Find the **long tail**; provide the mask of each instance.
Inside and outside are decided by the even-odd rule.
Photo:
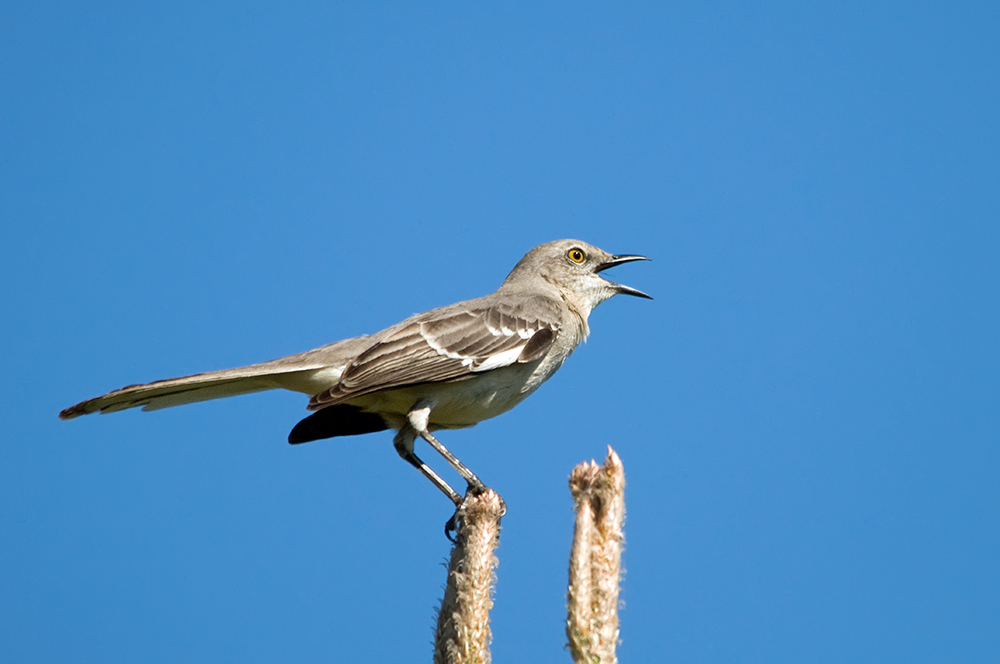
[[[131,385],[79,403],[60,412],[59,416],[63,421],[94,412],[107,413],[137,407],[147,411],[272,389],[286,389],[313,395],[336,384],[346,363],[364,347],[365,336],[346,340],[303,353],[259,364],[157,381],[139,385]]]

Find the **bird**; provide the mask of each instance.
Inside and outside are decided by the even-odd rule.
[[[393,441],[397,454],[419,470],[459,508],[465,499],[415,453],[416,438],[422,438],[448,462],[468,484],[466,494],[480,495],[487,486],[435,438],[435,431],[467,428],[512,409],[555,373],[589,333],[588,316],[599,304],[618,294],[653,299],[644,292],[605,279],[600,274],[608,268],[649,258],[632,254],[613,255],[580,240],[566,239],[538,245],[525,254],[494,293],[418,314],[374,334],[346,339],[298,354],[258,364],[127,386],[63,409],[58,416],[65,421],[90,413],[108,413],[139,407],[147,411],[273,389],[285,389],[309,395],[308,410],[315,411],[292,428],[287,442],[298,444],[334,437],[365,434],[391,429],[396,432]]]

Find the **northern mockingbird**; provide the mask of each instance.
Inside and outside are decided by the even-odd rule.
[[[464,499],[414,453],[416,436],[423,438],[459,472],[474,493],[485,489],[485,485],[431,434],[435,430],[467,428],[513,408],[547,380],[588,335],[588,315],[600,303],[619,293],[652,299],[641,291],[605,280],[599,274],[609,267],[647,258],[635,255],[612,255],[578,240],[561,240],[536,246],[521,259],[495,293],[416,315],[376,334],[348,339],[298,354],[255,365],[128,386],[63,410],[59,418],[68,419],[95,412],[107,413],[137,407],[149,410],[278,388],[310,394],[309,410],[317,411],[294,426],[288,439],[292,445],[332,437],[395,429],[394,445],[400,456],[421,471],[459,507]]]

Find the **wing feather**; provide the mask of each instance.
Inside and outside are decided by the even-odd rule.
[[[346,367],[337,385],[312,397],[309,408],[315,410],[373,392],[424,383],[461,380],[479,373],[518,363],[539,361],[553,344],[561,326],[561,310],[558,303],[546,297],[536,296],[520,300],[519,304],[497,303],[486,306],[469,306],[459,309],[445,308],[414,317],[389,330],[388,334],[363,352]]]

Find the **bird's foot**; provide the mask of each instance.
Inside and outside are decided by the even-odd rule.
[[[446,538],[454,544],[457,543],[456,537],[457,535],[458,525],[460,508],[458,508],[453,515],[449,518],[444,527]]]
[[[452,543],[456,543],[456,538],[460,523],[463,519],[465,508],[471,498],[479,497],[491,489],[477,479],[477,483],[469,483],[465,496],[456,506],[455,512],[445,524],[445,535]],[[507,510],[505,502],[497,494],[501,507],[500,516],[505,515]]]

